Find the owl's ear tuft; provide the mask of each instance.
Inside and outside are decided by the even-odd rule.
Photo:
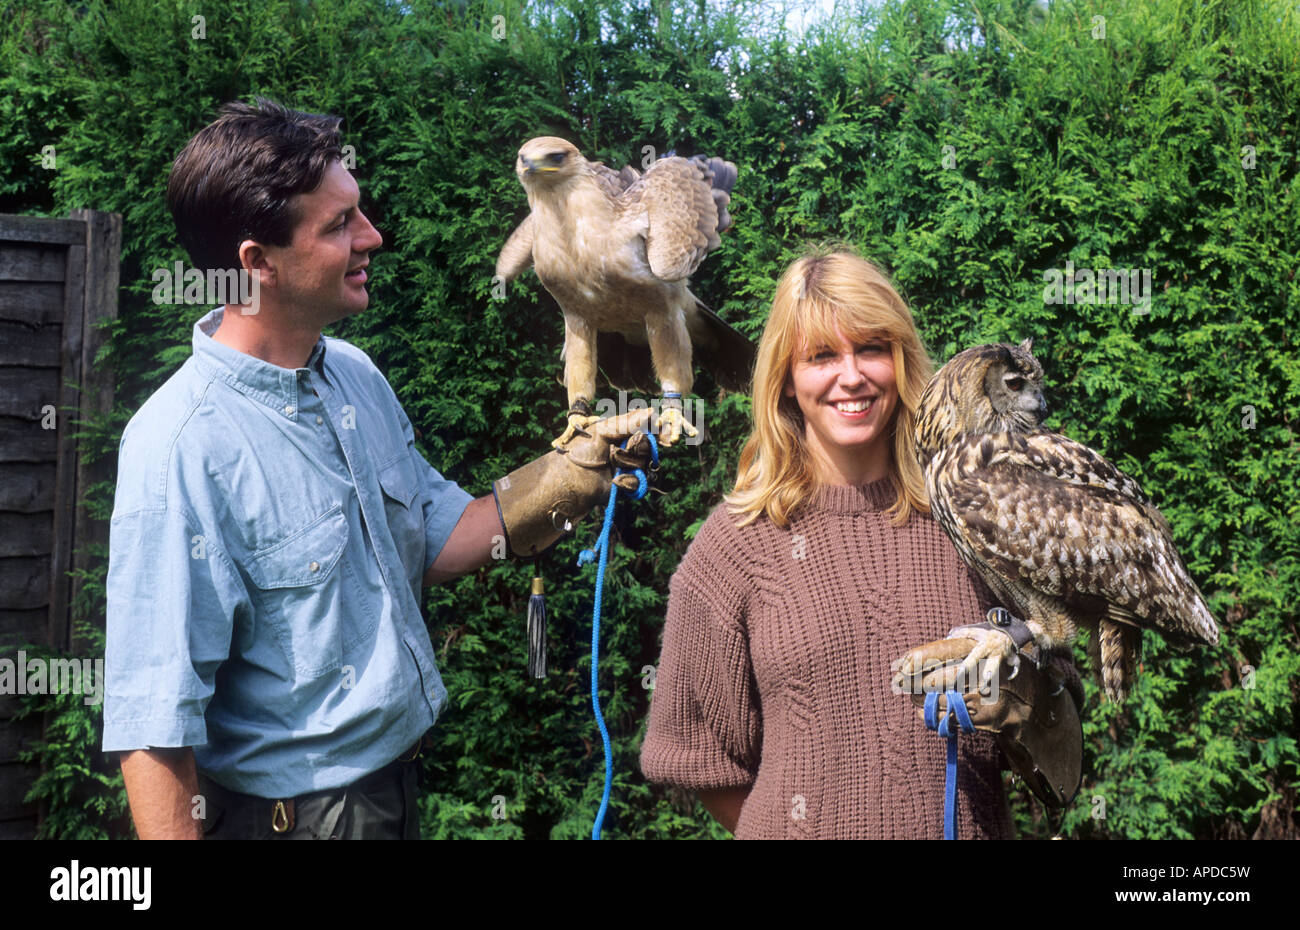
[[[1019,348],[1026,352],[1032,352],[1033,337],[1028,337],[1020,343]]]

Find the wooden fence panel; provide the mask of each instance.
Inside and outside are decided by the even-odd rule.
[[[100,324],[116,318],[121,228],[120,215],[77,210],[68,218],[0,216],[0,657],[14,658],[17,647],[30,643],[77,655],[86,646],[72,639],[72,611],[81,583],[72,574],[90,569],[94,544],[107,542],[107,524],[88,515],[82,501],[86,487],[112,477],[112,461],[88,462],[76,436],[81,424],[111,411],[113,399],[112,375],[95,370],[94,360],[107,338]],[[43,812],[22,800],[40,767],[16,759],[21,750],[42,732],[43,720],[14,720],[20,702],[15,695],[0,694],[0,838],[31,838]],[[102,609],[86,619],[102,624]]]

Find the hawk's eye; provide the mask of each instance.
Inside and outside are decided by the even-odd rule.
[[[546,157],[548,162],[553,165],[558,165],[562,164],[565,158],[565,153],[561,152],[555,152],[550,154]]]
[[[1008,375],[1003,379],[1009,389],[1014,392],[1018,392],[1024,387],[1025,379],[1018,375]]]

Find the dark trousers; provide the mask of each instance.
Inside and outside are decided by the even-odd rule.
[[[231,839],[420,839],[417,791],[418,764],[413,758],[408,761],[398,760],[348,786],[305,794],[289,799],[266,799],[227,790],[199,772],[199,787],[205,803],[204,839]]]

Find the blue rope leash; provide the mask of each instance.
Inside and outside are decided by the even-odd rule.
[[[578,565],[582,566],[599,556],[595,586],[593,614],[591,674],[590,686],[592,705],[597,725],[602,738],[605,762],[605,778],[602,799],[592,830],[592,840],[601,840],[601,830],[611,794],[613,773],[612,749],[598,694],[598,674],[600,623],[604,579],[610,545],[609,539],[619,485],[612,483],[601,532],[593,549],[583,550],[578,556]],[[631,498],[639,501],[648,491],[648,482],[643,469],[628,470],[620,467],[614,477],[626,474],[635,474],[638,480],[638,488]],[[651,445],[652,466],[657,467],[659,463],[658,443],[652,434],[646,433]],[[626,440],[621,448],[627,448]]]
[[[945,695],[948,709],[942,720],[938,720],[938,692],[932,691],[926,694],[924,709],[924,719],[928,729],[937,731],[938,735],[947,740],[947,755],[945,785],[944,824],[944,839],[948,840],[957,839],[957,746],[958,734],[956,730],[950,730],[949,721],[955,715],[962,731],[972,733],[975,729],[970,717],[963,696],[954,690],[948,690]]]

